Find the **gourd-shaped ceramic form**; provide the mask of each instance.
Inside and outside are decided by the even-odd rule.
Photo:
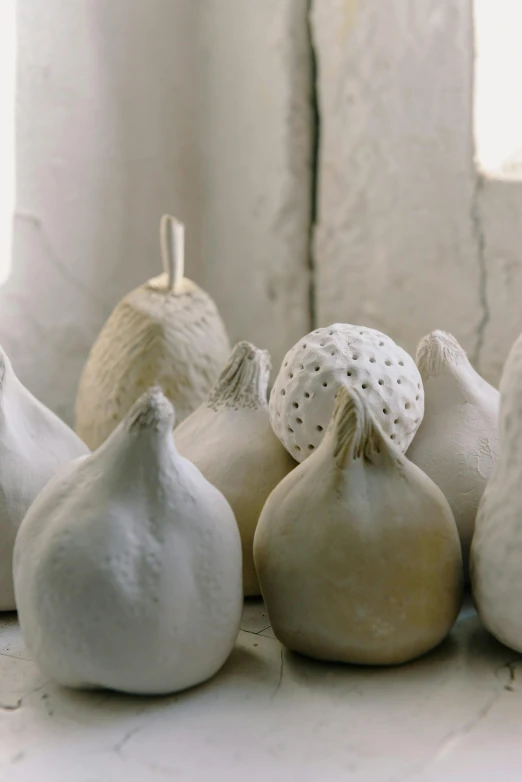
[[[46,675],[64,685],[81,688],[103,687],[132,693],[157,694],[181,690],[210,678],[223,664],[234,646],[242,609],[241,544],[233,513],[224,496],[201,475],[197,468],[177,453],[172,439],[173,407],[158,389],[143,394],[113,434],[96,452],[64,468],[42,491],[23,520],[16,543],[14,561],[15,589],[23,637],[32,658]]]
[[[139,396],[150,386],[158,384],[175,406],[178,424],[194,410],[205,398],[227,359],[230,349],[228,338],[215,304],[208,294],[184,276],[183,226],[171,216],[163,216],[160,231],[164,273],[131,292],[120,301],[104,326],[91,350],[80,380],[76,404],[76,431],[92,449],[98,447],[116,426]]]
[[[439,488],[398,450],[373,419],[361,390],[341,388],[331,423],[321,444],[314,454],[289,474],[271,493],[261,515],[254,539],[255,564],[272,626],[277,638],[291,649],[319,659],[364,664],[397,664],[415,658],[441,642],[451,629],[460,608],[462,588],[462,561],[458,535],[450,507]]]
[[[450,503],[460,536],[466,573],[468,569],[469,552],[479,502],[498,457],[499,446],[498,437],[499,393],[474,370],[461,346],[450,333],[435,330],[420,341],[417,353],[417,360],[425,391],[425,413],[423,421],[407,453],[409,459],[420,467],[441,489]]]
[[[267,392],[270,368],[269,353],[243,341],[236,345],[227,364],[213,388],[207,400],[175,430],[175,441],[179,452],[194,463],[208,480],[224,494],[233,509],[241,536],[243,552],[243,582],[245,596],[260,595],[260,590],[253,560],[253,537],[262,508],[270,492],[296,464],[273,433],[270,425],[267,401]]]
[[[17,377],[5,352],[0,347],[0,601],[0,610],[15,610],[12,564],[13,548],[18,528],[27,510],[39,492],[62,465],[79,456],[88,453],[88,449],[72,430],[27,390]]]
[[[388,336],[371,328],[339,323],[328,327],[317,329],[300,340],[286,355],[271,392],[269,408],[272,428],[292,456],[300,463],[317,448],[321,441],[333,411],[336,394],[341,386],[357,388],[363,393],[367,405],[384,433],[402,452],[406,451],[422,419],[424,408],[424,394],[420,375],[413,359]]]
[[[499,459],[486,486],[479,507],[471,550],[471,577],[474,600],[481,618],[487,629],[503,643],[522,653],[522,334],[512,348],[505,365],[500,384],[500,450]]]

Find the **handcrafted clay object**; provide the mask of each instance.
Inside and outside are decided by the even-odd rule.
[[[347,324],[335,324],[326,328],[317,329],[299,341],[286,355],[270,396],[270,417],[274,431],[291,455],[300,463],[320,445],[334,407],[336,394],[342,386],[357,388],[361,391],[372,414],[386,436],[402,451],[406,451],[423,417],[424,405],[424,394],[420,375],[413,359],[387,336],[373,329]]]
[[[88,454],[88,449],[72,430],[27,390],[17,377],[5,352],[0,347],[0,574],[0,610],[15,610],[12,564],[14,542],[20,524],[27,510],[37,495],[61,465],[83,454]]]
[[[466,572],[468,568],[469,552],[478,506],[486,484],[498,459],[499,445],[498,437],[499,393],[474,370],[461,346],[450,333],[435,330],[421,340],[417,353],[417,363],[422,377],[425,393],[425,414],[421,425],[407,453],[409,459],[420,467],[441,489],[450,503],[460,536]]]
[[[95,453],[64,468],[42,491],[23,520],[15,546],[14,565],[15,589],[23,636],[31,657],[47,676],[64,685],[81,688],[104,687],[131,693],[156,694],[178,691],[209,679],[224,664],[235,643],[242,609],[241,542],[233,512],[222,494],[203,477],[197,468],[177,453],[172,436],[174,417],[173,407],[157,388],[141,396],[113,434]]]
[[[487,484],[479,506],[471,549],[471,577],[474,600],[483,623],[500,641],[518,652],[522,652],[522,392],[522,334],[512,348],[505,365],[500,384],[500,450],[499,459]]]
[[[76,404],[76,431],[92,449],[98,447],[113,430],[139,396],[151,385],[158,384],[175,406],[178,424],[204,400],[226,361],[230,348],[225,328],[213,300],[193,282],[184,277],[183,225],[168,215],[162,218],[160,232],[164,274],[150,280],[124,297],[118,304],[101,331],[91,351],[80,380]]]
[[[243,554],[243,583],[245,596],[259,595],[260,591],[253,560],[253,537],[262,508],[270,492],[296,464],[274,434],[270,425],[267,401],[267,392],[270,369],[269,353],[247,342],[239,342],[234,348],[227,364],[204,403],[175,430],[175,441],[179,452],[193,462],[208,480],[224,494],[233,509],[241,535]]]
[[[289,648],[317,659],[363,664],[394,664],[406,662],[430,650],[445,638],[459,613],[462,590],[462,561],[458,534],[449,504],[438,487],[421,470],[407,460],[373,418],[363,390],[340,388],[335,411],[324,439],[313,455],[288,475],[272,492],[261,514],[254,541],[255,564],[272,626],[277,638]]]

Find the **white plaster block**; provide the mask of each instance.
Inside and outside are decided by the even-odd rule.
[[[203,241],[203,286],[212,292],[230,330],[232,341],[244,338],[270,350],[276,368],[288,348],[310,329],[308,261],[311,189],[312,124],[311,69],[306,0],[265,0],[256,3],[239,0],[202,0],[200,24],[201,119],[200,132],[204,172],[202,211]]]
[[[314,0],[312,21],[319,76],[320,136],[318,223],[315,238],[318,326],[340,321],[372,326],[387,333],[402,346],[412,352],[421,336],[438,327],[452,332],[473,357],[477,344],[481,312],[477,229],[473,212],[476,178],[473,161],[471,114],[472,17],[470,1],[442,3],[438,0],[409,3],[398,0]]]

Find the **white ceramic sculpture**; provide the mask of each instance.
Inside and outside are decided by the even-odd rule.
[[[0,347],[0,610],[15,610],[12,565],[13,547],[19,526],[27,510],[39,492],[62,465],[79,456],[88,453],[88,449],[72,430],[27,390],[17,377],[5,352]]]
[[[409,459],[420,467],[441,489],[450,503],[460,536],[466,573],[468,569],[469,552],[478,506],[487,481],[498,458],[499,446],[498,437],[499,393],[474,370],[461,346],[450,333],[435,330],[420,341],[417,353],[417,363],[422,377],[425,393],[425,414],[421,425],[407,453]]]
[[[163,216],[160,229],[164,274],[150,280],[124,297],[115,308],[93,346],[81,376],[76,403],[76,431],[92,449],[98,447],[116,426],[139,396],[150,386],[158,384],[175,406],[178,424],[204,400],[228,357],[230,347],[226,331],[215,304],[208,294],[184,276],[183,226],[171,216]]]
[[[384,432],[402,452],[406,451],[423,417],[424,394],[420,375],[413,359],[389,337],[374,329],[346,324],[335,324],[329,327],[317,329],[300,340],[286,355],[270,396],[270,417],[274,431],[291,455],[300,463],[320,445],[334,407],[336,394],[341,386],[359,388],[364,395],[370,410]]]
[[[512,347],[504,368],[500,384],[500,450],[499,459],[487,484],[479,506],[471,549],[471,577],[474,600],[483,623],[499,641],[522,653],[522,410],[522,334]]]
[[[204,478],[196,467],[177,453],[172,436],[174,413],[171,404],[156,388],[141,396],[116,430],[96,452],[64,468],[42,491],[24,519],[16,542],[14,561],[15,589],[23,637],[32,658],[47,676],[64,685],[81,688],[104,687],[131,693],[158,694],[181,690],[209,679],[222,666],[232,649],[237,635],[242,608],[241,543],[233,512],[221,493]]]
[[[318,659],[365,664],[395,664],[405,662],[430,650],[447,636],[460,610],[462,587],[462,561],[458,534],[449,504],[438,487],[421,470],[407,460],[372,418],[363,390],[340,388],[335,410],[325,437],[315,453],[285,478],[270,495],[261,514],[254,541],[255,564],[273,629],[279,641],[294,650]]]
[[[270,369],[269,353],[247,342],[240,342],[234,348],[229,360],[206,401],[175,430],[175,441],[179,452],[194,463],[208,480],[220,490],[229,502],[234,512],[241,536],[243,552],[243,582],[245,596],[259,595],[260,591],[253,560],[253,536],[263,505],[271,491],[296,464],[273,433],[270,425],[267,401],[267,392]]]

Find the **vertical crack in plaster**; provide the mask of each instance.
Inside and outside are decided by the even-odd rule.
[[[317,83],[318,71],[317,56],[314,41],[311,16],[313,0],[307,0],[307,24],[310,59],[310,83],[311,119],[311,149],[310,172],[310,186],[311,190],[308,247],[309,293],[308,301],[310,325],[311,331],[315,328],[317,323],[316,302],[316,278],[314,238],[317,214],[318,194],[318,170],[319,154],[320,120]]]
[[[473,236],[476,244],[479,273],[479,288],[478,292],[481,311],[481,316],[477,326],[476,341],[471,360],[476,369],[480,371],[486,329],[490,320],[490,311],[487,293],[487,287],[488,279],[484,229],[482,223],[480,209],[480,196],[484,181],[481,175],[477,174],[476,181],[472,195],[470,213]]]

